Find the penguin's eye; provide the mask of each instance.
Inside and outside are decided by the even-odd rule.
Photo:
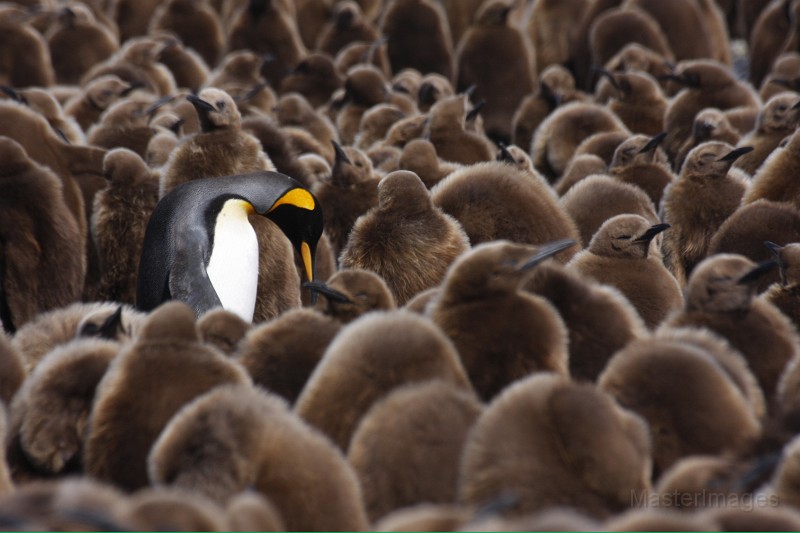
[[[224,110],[226,106],[226,102],[222,100],[216,102],[216,106],[219,111],[223,111]]]
[[[356,294],[356,297],[361,300],[365,300],[364,301],[368,300],[368,294],[364,292],[359,292],[361,293]]]
[[[789,107],[785,104],[780,104],[777,109],[780,112],[785,112],[788,108]]]
[[[631,237],[631,235],[621,235],[614,237],[617,240],[629,240]]]

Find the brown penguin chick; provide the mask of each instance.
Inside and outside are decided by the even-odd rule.
[[[466,129],[468,98],[464,93],[440,99],[431,108],[426,119],[422,116],[408,120],[421,120],[424,135],[434,146],[439,157],[445,160],[465,165],[492,160],[494,156],[494,150],[490,141],[483,135]],[[394,127],[387,135],[387,142],[392,143]],[[414,132],[414,138],[421,136]]]
[[[65,114],[75,119],[85,133],[90,127],[99,121],[103,112],[120,98],[130,93],[135,88],[115,75],[106,75],[97,78],[87,83],[79,94],[67,101],[64,105]]]
[[[634,42],[652,50],[673,62],[674,56],[667,39],[657,20],[648,13],[639,9],[620,6],[605,11],[595,18],[589,29],[589,40],[592,62],[596,65],[604,65],[627,44]]]
[[[148,143],[153,135],[153,131],[149,124],[148,110],[155,104],[153,97],[145,94],[136,94],[132,96],[116,102],[101,115],[100,121],[89,129],[86,136],[88,144],[108,150],[119,147],[127,148],[135,152],[141,157],[145,156]]]
[[[206,82],[210,73],[208,66],[199,53],[192,48],[185,46],[175,34],[168,32],[158,32],[153,35],[162,45],[157,54],[158,61],[166,66],[172,75],[178,88],[198,92]]]
[[[788,203],[760,200],[740,207],[723,223],[714,235],[709,245],[709,255],[720,253],[737,253],[757,262],[774,257],[763,244],[766,240],[784,243],[800,241],[800,212],[797,207]],[[763,292],[770,285],[780,280],[778,268],[760,278],[755,284],[756,292]]]
[[[149,122],[154,131],[153,135],[148,142],[144,160],[151,169],[160,169],[167,161],[171,153],[179,143],[179,136],[182,136],[182,127],[185,121],[181,118],[171,112],[162,112],[154,116]]]
[[[362,115],[373,106],[387,102],[389,97],[389,88],[383,74],[375,67],[371,65],[357,65],[348,71],[344,87],[344,102],[336,115],[335,122],[342,144],[347,145],[352,145],[358,132]]]
[[[203,341],[229,356],[233,356],[237,351],[240,342],[251,328],[252,325],[233,312],[220,308],[215,308],[206,312],[198,318],[197,325],[200,336]]]
[[[400,120],[406,117],[406,113],[394,104],[385,103],[376,105],[365,112],[362,116],[360,121],[359,130],[354,139],[354,146],[363,150],[368,151],[384,139],[389,129]]]
[[[626,297],[613,287],[596,283],[581,276],[572,269],[566,268],[552,261],[541,265],[534,270],[532,275],[523,283],[522,288],[548,300],[558,312],[568,330],[569,364],[569,373],[573,380],[580,381],[584,380],[595,381],[612,355],[633,340],[647,336],[647,329],[639,314]]]
[[[19,528],[32,526],[42,530],[99,531],[108,531],[114,529],[127,528],[128,524],[123,524],[117,512],[118,506],[125,504],[125,496],[114,487],[83,477],[70,476],[62,479],[30,482],[19,486],[15,491],[0,500],[0,512],[6,521]]]
[[[317,37],[330,14],[332,3],[330,0],[299,0],[296,4],[296,17],[298,29],[303,42],[307,49],[313,50],[316,44]]]
[[[707,256],[709,244],[714,233],[737,209],[747,188],[747,183],[729,171],[735,159],[747,152],[751,148],[734,148],[726,143],[713,141],[704,143],[693,149],[687,156],[678,179],[665,190],[660,207],[664,221],[672,226],[670,232],[666,234],[662,246],[666,263],[683,287],[695,265]]]
[[[290,309],[297,308],[302,305],[300,290],[301,279],[296,265],[295,252],[290,242],[282,231],[276,224],[262,216],[254,214],[247,218],[255,232],[258,241],[259,259],[259,270],[257,286],[262,289],[257,291],[255,307],[252,323],[256,324],[270,320]],[[321,241],[317,247],[318,275],[322,274],[321,263],[323,246]]]
[[[561,375],[536,374],[511,385],[485,409],[468,437],[463,456],[459,491],[461,501],[474,506],[490,505],[502,494],[512,494],[516,502],[498,515],[506,517],[517,517],[547,508],[566,506],[595,518],[604,518],[627,508],[633,496],[642,496],[650,489],[651,448],[647,433],[647,426],[641,418],[617,405],[612,397],[588,383],[578,384]]]
[[[574,102],[557,108],[542,122],[534,134],[531,146],[531,154],[536,170],[540,172],[551,182],[564,173],[577,148],[585,139],[599,132],[629,132],[623,122],[607,108],[591,102]]]
[[[613,357],[599,378],[599,387],[610,394],[623,407],[637,413],[647,421],[652,442],[654,475],[656,479],[682,457],[700,454],[743,453],[748,451],[760,434],[761,428],[760,422],[744,395],[717,361],[702,348],[664,337],[653,337],[632,342]]]
[[[575,81],[570,71],[561,65],[551,65],[540,72],[538,87],[533,93],[524,97],[517,108],[512,119],[512,134],[511,141],[516,145],[529,149],[535,131],[548,115],[559,106],[573,101],[586,99],[586,96],[575,88]]]
[[[39,314],[33,321],[20,328],[12,340],[12,347],[22,355],[26,372],[30,372],[39,362],[44,357],[55,348],[72,340],[77,336],[111,336],[121,342],[137,334],[143,315],[129,306],[124,306],[118,320],[112,317],[117,314],[120,305],[112,302],[95,302],[89,303],[77,302],[70,305]],[[102,326],[112,326],[112,332]]]
[[[535,52],[535,64],[540,74],[547,68],[554,65],[569,65],[572,59],[572,55],[577,40],[579,36],[580,24],[576,24],[576,15],[584,13],[591,3],[586,0],[557,1],[549,0],[540,0],[529,4],[523,26],[526,35]]]
[[[13,397],[27,376],[24,359],[22,353],[16,346],[12,344],[11,337],[0,331],[0,363],[4,367],[4,372],[0,379],[0,400],[5,405],[10,405]]]
[[[259,142],[267,156],[277,171],[292,177],[307,187],[312,186],[313,180],[306,175],[306,170],[298,160],[298,151],[292,143],[292,139],[273,119],[256,115],[242,119],[242,130],[253,135]]]
[[[769,241],[765,243],[775,256],[780,270],[780,282],[772,284],[759,298],[763,298],[776,307],[792,321],[796,328],[800,329],[800,290],[800,243],[791,242],[781,246]]]
[[[623,3],[624,8],[640,10],[650,15],[658,24],[667,40],[668,48],[673,52],[675,61],[705,58],[719,59],[712,55],[712,35],[710,31],[710,21],[704,19],[699,0],[678,0],[673,4],[666,5],[655,0],[628,0]]]
[[[360,64],[366,64],[371,65],[378,69],[386,79],[392,78],[392,73],[385,44],[386,40],[382,38],[374,41],[356,41],[346,45],[334,55],[334,64],[338,72],[344,75],[352,68]],[[396,96],[406,97],[396,92]]]
[[[481,400],[488,401],[510,383],[533,372],[551,372],[568,375],[567,331],[557,311],[543,298],[520,289],[532,268],[554,254],[573,245],[575,241],[563,240],[538,246],[499,240],[477,246],[457,260],[449,270],[439,295],[429,309],[429,317],[454,343],[464,366]]]
[[[453,42],[451,38],[447,15],[442,5],[431,0],[395,0],[387,4],[381,17],[380,32],[387,40],[387,51],[393,73],[406,68],[413,68],[422,73],[437,73],[448,79],[453,78],[454,62]]]
[[[508,0],[487,0],[477,12],[472,25],[465,33],[459,43],[456,52],[456,70],[454,77],[456,90],[463,91],[474,85],[472,96],[474,102],[484,100],[486,105],[482,112],[486,134],[493,140],[510,144],[512,135],[511,124],[514,114],[523,98],[533,91],[536,81],[535,59],[520,30],[508,23],[507,18],[512,5]]]
[[[567,506],[556,506],[545,508],[544,510],[523,515],[518,517],[510,516],[500,516],[492,513],[491,509],[494,504],[490,504],[486,513],[479,511],[468,522],[460,527],[460,531],[592,531],[601,529],[600,523],[585,514]],[[502,495],[498,500],[502,503]]]
[[[169,530],[174,531],[224,531],[228,529],[223,508],[215,502],[204,496],[193,491],[169,487],[148,487],[138,491],[129,496],[122,505],[118,506],[118,512],[123,523],[130,524],[131,528],[141,531]]]
[[[609,174],[620,181],[633,184],[645,191],[653,202],[654,206],[659,206],[665,189],[677,179],[671,171],[666,156],[658,146],[665,136],[663,133],[652,138],[641,135],[635,135],[619,145],[609,166]]]
[[[774,263],[763,263],[759,266],[744,256],[733,254],[717,254],[701,262],[690,278],[686,288],[685,309],[669,317],[664,323],[673,326],[688,326],[708,328],[724,338],[746,358],[764,392],[768,405],[773,406],[779,378],[791,360],[795,360],[800,352],[800,339],[790,320],[774,306],[765,300],[755,298],[754,284]]]
[[[12,474],[19,480],[33,473],[50,475],[59,473],[80,470],[80,457],[87,428],[89,415],[97,386],[120,347],[119,343],[107,339],[83,338],[55,348],[38,364],[25,381],[10,406],[10,421],[7,447],[9,458],[18,457],[17,461],[11,460]]]
[[[45,118],[58,137],[68,144],[85,144],[85,137],[83,131],[74,119],[66,115],[59,102],[48,90],[36,87],[26,89],[16,90],[10,87],[0,86],[0,90],[12,99],[29,107]]]
[[[336,320],[310,309],[292,309],[279,316],[252,329],[247,333],[235,355],[235,359],[250,375],[254,383],[286,399],[290,404],[294,403],[331,342],[341,329],[341,324]]]
[[[570,162],[564,173],[553,185],[553,189],[559,196],[563,196],[576,184],[585,178],[595,175],[606,175],[608,170],[608,164],[598,156],[593,154],[582,154],[573,157]]]
[[[208,0],[170,0],[162,3],[154,12],[148,28],[148,33],[152,34],[162,31],[168,31],[174,33],[185,46],[193,49],[201,56],[207,65],[214,66],[218,63],[223,54],[225,43],[225,34],[219,17]]]
[[[214,88],[205,88],[196,96],[186,97],[195,107],[202,126],[202,131],[186,139],[177,146],[170,156],[162,171],[160,189],[161,198],[177,186],[196,178],[224,176],[264,170],[274,170],[274,166],[265,154],[259,141],[252,135],[242,130],[241,123],[241,115],[231,96],[222,90]]]
[[[456,503],[460,460],[468,433],[482,412],[482,406],[473,393],[446,382],[432,381],[413,384],[394,389],[388,396],[375,404],[363,417],[351,440],[347,456],[359,480],[364,494],[367,515],[372,523],[393,511],[419,503],[448,504]]]
[[[378,203],[355,222],[339,258],[340,267],[361,268],[375,272],[387,282],[398,305],[402,305],[415,294],[438,284],[442,281],[449,266],[459,255],[469,249],[470,241],[459,222],[434,204],[425,186],[417,175],[408,171],[395,171],[383,178],[378,185]],[[436,250],[437,254],[431,254],[430,250]]]
[[[129,491],[147,485],[146,459],[151,446],[170,419],[182,406],[213,387],[227,383],[248,384],[250,380],[245,371],[238,365],[228,360],[221,352],[202,344],[195,324],[193,311],[185,304],[176,301],[166,303],[149,314],[136,340],[123,348],[113,361],[98,387],[84,446],[83,461],[87,473],[96,479],[107,480]],[[140,394],[143,386],[154,393],[145,397]]]
[[[114,3],[112,10],[113,18],[119,29],[119,36],[120,42],[124,42],[134,37],[140,36],[147,33],[149,23],[156,9],[161,2],[158,0],[135,1],[137,0],[119,0]]]
[[[423,317],[404,311],[388,311],[368,313],[344,327],[331,343],[303,389],[295,405],[295,412],[313,426],[326,433],[341,450],[347,449],[360,420],[377,401],[386,396],[394,389],[403,385],[433,380],[442,380],[465,390],[472,390],[454,345],[440,329]],[[387,371],[387,361],[391,361],[391,371]]]
[[[0,284],[2,288],[0,310],[4,331],[12,333],[41,312],[66,305],[79,299],[82,293],[86,264],[83,239],[77,221],[66,204],[62,191],[62,183],[53,171],[33,161],[19,143],[10,138],[0,137],[0,199],[0,249]]]
[[[726,14],[721,4],[715,0],[698,0],[697,4],[710,37],[711,47],[711,53],[710,57],[724,64],[729,65],[733,65],[733,53],[730,35],[731,31],[726,20]]]
[[[335,57],[339,51],[347,45],[357,41],[374,42],[381,36],[362,10],[358,2],[351,0],[336,1],[332,7],[328,19],[322,27],[317,37],[315,49]]]
[[[675,64],[659,53],[636,42],[631,42],[622,47],[604,66],[606,70],[612,72],[635,71],[645,72],[660,82],[661,89],[667,89],[669,81],[663,78],[672,73]]]
[[[608,166],[611,162],[614,154],[619,145],[631,137],[631,133],[627,131],[608,131],[595,133],[585,139],[576,147],[573,157],[588,154],[598,155]]]
[[[298,156],[298,161],[303,167],[305,171],[305,175],[314,183],[321,181],[327,178],[331,175],[331,166],[323,156],[313,152],[307,152]]]
[[[370,159],[360,150],[353,147],[343,148],[333,141],[335,149],[335,160],[330,175],[313,185],[312,191],[325,210],[324,229],[330,240],[334,255],[338,258],[348,239],[355,223],[359,217],[378,204],[378,184],[381,178],[374,173]]]
[[[450,80],[439,74],[433,73],[428,73],[421,78],[417,90],[411,94],[416,94],[417,108],[422,113],[427,113],[434,104],[441,99],[447,97],[454,95],[455,91]]]
[[[43,36],[32,26],[10,12],[0,17],[0,32],[4,36],[0,45],[0,62],[3,66],[0,76],[0,84],[16,87],[27,87],[32,86],[47,87],[54,84],[56,79],[48,46]]]
[[[47,31],[46,36],[57,84],[78,84],[85,73],[96,64],[106,60],[118,50],[119,46],[117,35],[97,20],[91,10],[82,3],[74,3],[60,9],[55,22]]]
[[[385,146],[401,148],[413,140],[430,137],[426,130],[430,121],[429,114],[416,114],[400,120],[391,127],[387,133],[384,143]],[[485,153],[487,158],[491,158],[491,144],[488,140],[479,137],[476,143],[473,138],[466,142],[473,141],[471,145],[474,148],[477,144],[480,148],[482,154]],[[443,122],[440,125],[440,140],[447,137],[448,134]],[[462,135],[462,142],[466,136]],[[459,126],[461,132],[463,127]]]
[[[662,132],[664,115],[668,106],[668,102],[656,80],[647,73],[639,72],[629,72],[611,73],[605,70],[609,81],[614,88],[616,93],[608,103],[609,109],[617,115],[631,132],[652,136]]]
[[[319,107],[329,101],[335,91],[343,86],[344,80],[335,67],[332,56],[316,51],[309,54],[294,66],[292,71],[281,80],[280,89],[281,94],[296,92],[304,96],[313,107]]]
[[[712,517],[705,514],[682,512],[666,508],[645,507],[653,504],[647,502],[657,501],[659,505],[666,507],[669,503],[663,503],[659,496],[651,494],[636,499],[632,506],[640,505],[646,508],[635,508],[609,519],[602,527],[607,531],[624,532],[647,531],[717,531],[720,526]],[[687,500],[694,499],[695,495],[687,495]]]
[[[467,234],[472,245],[499,239],[505,239],[519,243],[540,244],[563,238],[578,240],[580,235],[577,228],[566,212],[559,206],[557,197],[541,176],[532,174],[502,162],[493,161],[469,166],[452,173],[433,188],[431,195],[434,204],[459,221]],[[562,252],[558,257],[561,262],[567,261],[580,247],[575,247]]]
[[[226,505],[226,512],[229,531],[286,531],[285,523],[274,503],[260,493],[251,490],[240,493],[232,498]]]
[[[423,503],[391,512],[372,524],[373,530],[385,532],[422,531],[449,531],[462,530],[464,525],[468,523],[474,512],[463,506],[459,505],[435,504],[427,504]]]
[[[349,323],[366,313],[373,311],[386,311],[395,309],[396,305],[388,285],[382,278],[373,272],[361,269],[342,269],[331,276],[325,283],[323,288],[314,283],[311,288],[323,297],[317,300],[316,309],[325,314],[334,318],[343,324]]]
[[[429,190],[451,173],[461,168],[461,165],[440,160],[437,155],[435,147],[430,141],[422,139],[415,139],[406,144],[403,148],[398,163],[399,170],[408,170],[417,174]]]
[[[655,492],[664,506],[675,507],[690,515],[692,511],[714,506],[718,497],[720,502],[735,497],[740,498],[753,491],[748,474],[752,475],[750,462],[738,460],[728,455],[717,456],[713,455],[690,455],[676,462],[659,477]],[[710,494],[714,494],[714,499],[708,498]]]
[[[527,172],[536,177],[538,174],[534,168],[532,161],[526,151],[515,145],[506,146],[502,145],[500,147],[500,151],[496,157],[496,161],[502,161],[512,165],[523,171]]]
[[[334,151],[331,144],[332,141],[338,140],[338,134],[335,127],[331,121],[312,107],[310,102],[299,93],[289,93],[281,96],[276,106],[275,112],[278,123],[284,128],[291,127],[300,128],[310,133],[320,146],[323,155],[330,164],[334,162]]]
[[[606,220],[621,214],[635,214],[643,217],[653,224],[660,222],[656,209],[648,195],[640,188],[634,185],[625,183],[606,175],[591,175],[581,180],[568,191],[559,201],[559,207],[574,221],[573,223],[578,229],[582,246],[588,246],[592,238]]]
[[[710,141],[724,142],[734,146],[738,144],[741,137],[740,133],[731,123],[725,113],[715,108],[707,108],[696,114],[693,124],[691,136],[687,139],[672,160],[672,168],[679,172],[689,152],[698,145]]]
[[[783,146],[777,146],[772,153],[763,163],[753,177],[751,184],[742,201],[743,206],[762,199],[778,202],[789,202],[800,208],[800,191],[791,178],[800,167],[797,162],[797,157],[800,152],[800,128],[789,135],[788,142]]]
[[[169,423],[154,446],[149,459],[149,472],[155,485],[189,490],[221,503],[248,489],[255,489],[272,502],[289,530],[364,530],[367,525],[359,486],[352,469],[338,450],[325,438],[291,413],[282,399],[253,387],[240,385],[218,387],[187,405]]]
[[[739,507],[727,507],[713,508],[706,511],[701,516],[710,518],[715,523],[718,530],[729,530],[738,529],[752,531],[786,531],[800,528],[800,512],[791,506],[781,506],[777,500],[766,495],[767,508],[756,505],[750,509],[746,509]],[[756,502],[764,502],[764,495],[759,494]]]
[[[134,305],[139,257],[146,227],[153,209],[158,201],[158,175],[151,171],[139,156],[125,147],[109,151],[104,160],[104,170],[109,186],[95,195],[91,224],[92,238],[96,244],[101,273],[98,298]]]
[[[772,68],[775,61],[785,49],[793,31],[793,0],[783,0],[777,2],[773,2],[766,6],[754,22],[749,40],[750,59],[749,78],[754,87],[759,87]]]
[[[161,42],[157,39],[149,37],[136,37],[125,42],[117,52],[105,61],[96,64],[82,77],[81,85],[85,85],[90,81],[104,75],[113,74],[130,83],[143,86],[159,97],[167,96],[175,93],[176,89],[174,77],[168,68],[158,61],[158,54],[162,47]]]
[[[261,64],[261,72],[273,87],[278,87],[281,81],[306,54],[306,49],[301,40],[294,14],[289,3],[258,0],[254,0],[246,3],[239,2],[240,7],[236,11],[226,30],[229,51],[247,50],[269,58]]]
[[[224,88],[230,86],[253,86],[267,82],[261,73],[261,66],[263,62],[263,58],[252,51],[248,50],[233,50],[225,55],[216,68],[212,70],[205,84],[206,87],[211,87]]]
[[[731,69],[720,63],[714,61],[701,59],[681,62],[670,76],[670,79],[685,87],[671,99],[664,118],[664,129],[667,133],[664,146],[668,156],[672,161],[686,140],[690,137],[696,114],[706,108],[712,107],[725,111],[741,107],[758,108],[759,104],[757,95],[751,86],[737,79]]]
[[[634,214],[623,214],[608,219],[597,231],[586,249],[574,256],[567,266],[578,273],[615,287],[630,301],[649,328],[654,328],[669,314],[683,306],[683,298],[680,286],[675,278],[666,268],[658,255],[648,255],[652,241],[658,233],[670,229],[668,224],[651,224],[649,220]]]
[[[742,137],[738,145],[754,147],[753,151],[744,155],[735,162],[734,166],[741,169],[751,176],[755,176],[760,166],[779,146],[785,138],[791,136],[800,124],[800,96],[794,92],[783,92],[772,97],[759,111],[755,129]]]
[[[800,53],[793,51],[791,52],[785,52],[776,58],[769,73],[764,79],[759,89],[759,95],[762,102],[766,102],[772,97],[781,92],[790,91],[796,92],[800,87]]]

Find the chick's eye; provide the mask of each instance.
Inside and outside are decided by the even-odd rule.
[[[627,240],[631,238],[631,236],[629,235],[618,235],[620,236],[616,236],[615,239],[620,240]]]
[[[222,101],[217,101],[216,104],[217,109],[221,111],[225,109],[226,105],[225,101],[220,100]]]

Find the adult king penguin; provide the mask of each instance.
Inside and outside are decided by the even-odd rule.
[[[166,300],[175,299],[183,301],[193,308],[197,316],[212,308],[221,306],[239,315],[247,321],[252,321],[256,298],[259,267],[259,254],[256,234],[247,217],[253,214],[263,215],[275,222],[301,255],[307,278],[313,280],[315,249],[323,230],[322,210],[315,197],[297,181],[278,172],[262,171],[254,173],[193,180],[177,187],[161,199],[150,218],[145,234],[137,282],[136,305],[143,311],[152,310]]]

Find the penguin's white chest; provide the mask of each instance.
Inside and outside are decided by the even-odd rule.
[[[212,250],[206,270],[210,280],[222,304],[223,308],[235,313],[248,322],[252,322],[255,306],[259,267],[259,254],[257,236],[247,217],[252,208],[248,203],[241,200],[228,200],[219,213],[216,220]]]

